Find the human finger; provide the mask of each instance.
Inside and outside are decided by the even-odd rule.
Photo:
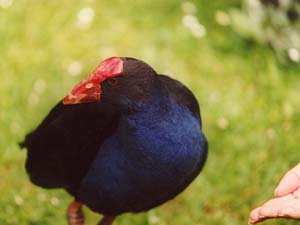
[[[262,208],[260,207],[253,209],[250,213],[248,221],[248,224],[255,224],[263,221],[264,219],[263,217],[259,217],[259,210]]]
[[[280,197],[288,194],[293,192],[300,187],[300,164],[297,164],[296,166],[287,172],[281,180],[279,184],[276,189],[275,188],[274,194],[276,197]]]
[[[290,194],[279,198],[275,198],[268,201],[261,206],[251,211],[249,218],[249,224],[253,224],[261,222],[267,219],[275,218],[279,218],[283,217],[282,210],[284,208],[289,206],[288,202],[296,199],[294,197],[292,194]]]

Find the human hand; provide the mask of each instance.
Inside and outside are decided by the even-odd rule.
[[[300,219],[300,163],[293,168],[287,172],[281,180],[274,192],[275,198],[268,201],[261,206],[251,211],[249,219],[249,224],[253,224],[264,221],[264,220],[274,218],[283,218],[296,219]]]

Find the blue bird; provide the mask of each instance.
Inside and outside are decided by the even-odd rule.
[[[191,91],[179,82],[165,75],[159,75],[146,63],[133,58],[123,57],[112,57],[101,62],[91,75],[74,87],[70,93],[60,102],[55,106],[39,126],[32,132],[27,135],[21,146],[27,148],[27,158],[25,166],[30,179],[34,184],[44,188],[63,188],[75,198],[67,210],[67,218],[70,225],[84,225],[84,216],[81,209],[83,204],[92,210],[104,215],[99,225],[111,225],[117,215],[128,212],[136,213],[145,211],[162,204],[172,199],[185,189],[196,177],[200,172],[206,161],[208,148],[206,139],[201,129],[201,118],[198,103]]]

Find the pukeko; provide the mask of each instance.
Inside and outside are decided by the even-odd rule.
[[[111,225],[116,216],[128,212],[142,212],[157,206],[173,198],[185,189],[200,172],[206,160],[208,147],[206,139],[201,129],[201,118],[198,104],[196,99],[189,89],[179,82],[165,75],[159,75],[146,63],[133,58],[123,57],[112,57],[102,61],[92,74],[73,88],[69,94],[51,110],[49,114],[35,130],[27,135],[21,146],[27,148],[27,160],[25,166],[31,180],[34,184],[44,188],[63,188],[74,197],[74,201],[70,205],[67,211],[67,218],[70,225],[79,225],[84,224],[84,218],[81,207],[83,203],[94,211],[105,215],[99,224]]]

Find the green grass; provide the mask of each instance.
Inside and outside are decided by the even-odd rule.
[[[209,142],[209,158],[202,173],[189,188],[174,200],[149,212],[136,215],[126,214],[117,219],[116,225],[135,225],[158,224],[186,225],[195,224],[215,225],[226,224],[235,225],[246,224],[250,210],[272,196],[273,191],[283,173],[299,161],[300,117],[299,91],[300,81],[300,68],[279,65],[270,49],[242,39],[227,26],[223,27],[215,22],[214,15],[216,10],[227,10],[240,4],[238,0],[222,1],[197,1],[197,17],[207,30],[206,37],[196,39],[182,23],[183,13],[180,0],[126,1],[117,0],[105,1],[86,0],[82,1],[57,1],[15,0],[9,9],[0,9],[0,173],[0,225],[40,225],[65,224],[65,209],[71,200],[70,196],[60,190],[42,190],[29,182],[24,169],[26,151],[20,151],[17,144],[25,134],[36,126],[57,101],[61,99],[75,83],[88,74],[103,59],[112,55],[130,56],[142,59],[152,65],[158,72],[170,74],[191,88],[200,102],[203,121],[203,128]],[[82,7],[92,7],[95,11],[94,21],[88,29],[79,29],[76,24],[77,14]],[[78,61],[84,66],[80,76],[68,76],[68,65],[74,61]],[[86,209],[88,225],[94,225],[100,217]],[[296,222],[280,220],[267,222],[267,224],[296,224]]]

